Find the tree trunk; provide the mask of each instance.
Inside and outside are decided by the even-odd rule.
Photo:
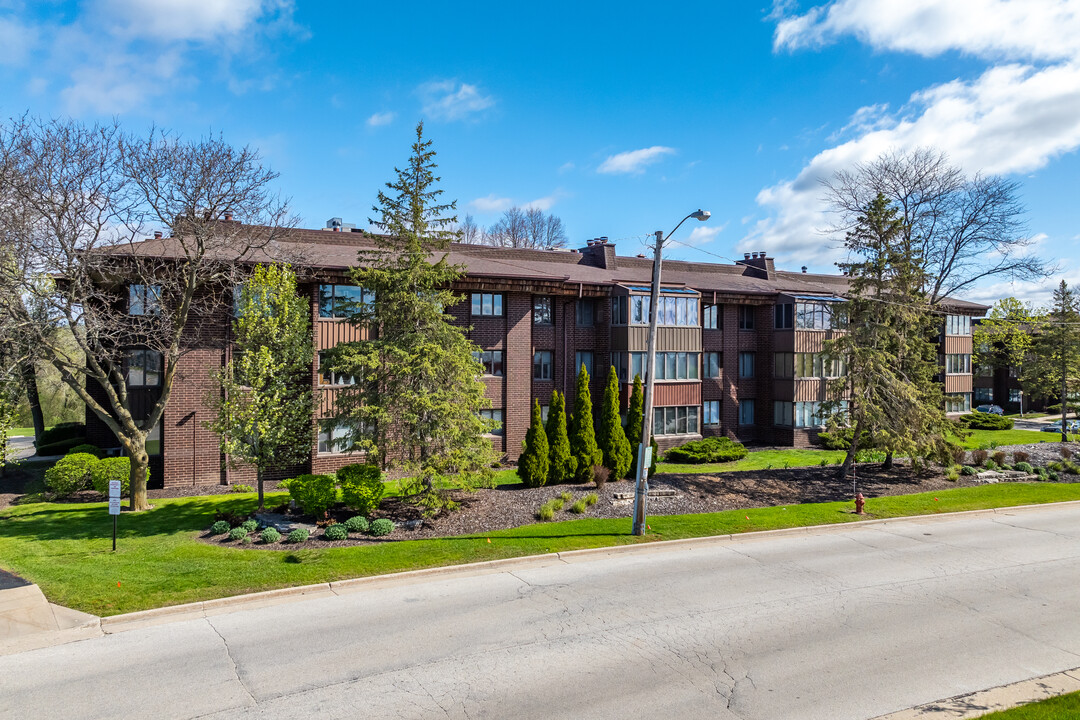
[[[130,502],[130,511],[141,511],[150,509],[147,496],[148,456],[145,449],[145,444],[141,442],[130,453],[130,473],[129,477],[131,497]]]
[[[858,446],[863,426],[861,418],[854,429],[852,440],[843,462],[837,474],[838,479],[845,479],[854,464],[856,455],[858,451]]]
[[[258,498],[258,504],[257,511],[264,511],[264,473],[262,467],[258,466],[256,467]]]
[[[25,360],[19,364],[25,391],[31,412],[35,436],[35,443],[40,442],[45,426],[36,377],[36,369],[33,360]]]

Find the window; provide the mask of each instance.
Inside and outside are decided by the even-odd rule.
[[[774,329],[793,329],[793,324],[794,304],[780,304],[775,306],[774,317]]]
[[[820,427],[824,425],[821,415],[820,406],[820,402],[796,402],[794,405],[794,425],[797,427]]]
[[[588,327],[595,325],[596,315],[596,304],[594,300],[590,299],[579,299],[576,303],[576,324],[580,327]]]
[[[706,426],[720,426],[720,400],[713,400],[703,402],[703,424]]]
[[[611,314],[611,323],[615,325],[626,325],[628,318],[627,314],[629,296],[614,296],[611,300],[612,311]]]
[[[546,424],[548,419],[550,407],[549,405],[541,405],[541,411],[542,421]]]
[[[751,378],[755,377],[755,352],[740,352],[738,362],[738,370],[740,378]]]
[[[698,298],[674,297],[660,296],[658,300],[657,315],[657,324],[664,326],[698,326],[699,321]],[[629,316],[630,324],[646,325],[650,322],[649,313],[651,298],[647,296],[630,296]]]
[[[795,353],[795,378],[827,378],[842,377],[847,374],[846,361],[840,359],[826,360],[824,353]]]
[[[974,389],[974,401],[977,403],[991,403],[993,400],[993,392],[992,388],[986,387],[978,387]],[[1012,392],[1010,391],[1010,397]]]
[[[744,399],[739,401],[739,425],[753,425],[755,421],[755,399]]]
[[[971,408],[971,393],[962,393],[960,394],[950,395],[945,397],[945,408],[947,413],[963,413],[970,412]]]
[[[152,350],[139,349],[128,352],[127,386],[132,387],[156,387],[161,385],[162,354]]]
[[[320,373],[320,384],[326,386],[335,386],[356,385],[355,377],[335,370],[331,367],[331,363],[328,351],[321,351],[318,353]]]
[[[479,414],[481,418],[496,423],[494,427],[488,431],[489,435],[504,435],[503,418],[503,409],[491,409],[489,410],[481,410]]]
[[[647,353],[641,352],[634,352],[629,354],[630,365],[628,369],[627,377],[632,382],[634,378],[640,376],[644,382],[647,378]]]
[[[664,353],[656,353],[655,367],[656,373],[656,380],[697,380],[699,376],[698,366],[699,360],[699,353],[674,352],[666,352]],[[645,356],[644,352],[639,354]]]
[[[1009,403],[1020,403],[1022,400],[1022,391],[1019,389],[1013,388],[1009,390]]]
[[[552,351],[534,351],[533,372],[533,380],[551,380],[553,376],[552,365]]]
[[[947,354],[945,357],[946,374],[970,374],[971,370],[971,354]]]
[[[833,303],[819,302],[801,302],[795,306],[795,328],[800,329],[825,330],[843,326],[840,314],[834,312]]]
[[[471,298],[471,314],[474,316],[503,316],[503,297],[501,294],[481,293],[472,293]]]
[[[591,351],[577,351],[575,354],[575,372],[579,374],[583,364],[590,378],[594,373],[594,353]]]
[[[161,287],[157,285],[134,284],[129,286],[129,315],[159,315],[161,311]]]
[[[714,304],[703,304],[703,329],[720,329],[722,326],[722,322],[720,310],[721,306]]]
[[[534,297],[533,302],[533,321],[534,325],[553,325],[553,301],[551,297]]]
[[[740,305],[738,313],[739,315],[739,330],[753,330],[755,327],[755,307],[747,305]]]
[[[979,365],[975,367],[975,372],[977,376],[982,377],[992,377],[994,372],[993,366],[989,365]]]
[[[774,378],[791,378],[795,377],[794,370],[794,364],[795,354],[790,352],[776,352],[774,355],[774,369],[773,374]]]
[[[161,424],[160,422],[148,431],[145,440],[145,449],[148,455],[153,456],[161,455],[162,452],[161,447]]]
[[[638,325],[648,325],[650,321],[650,314],[651,298],[648,296],[630,296],[630,323]],[[658,322],[662,323],[662,319],[658,318]]]
[[[774,401],[774,425],[789,427],[793,425],[793,403],[786,401]]]
[[[1015,366],[1008,366],[1008,376],[1011,378],[1019,378],[1019,369]]]
[[[954,315],[948,315],[946,318],[946,335],[959,335],[964,336],[971,335],[971,318],[968,316]]]
[[[365,307],[369,307],[374,303],[375,297],[374,292],[357,286],[345,285],[321,284],[319,288],[319,309],[320,317],[327,318],[345,318]]]
[[[503,351],[499,350],[486,350],[482,351],[473,351],[473,357],[484,366],[484,375],[493,376],[503,376]]]
[[[720,361],[721,354],[718,352],[708,352],[704,354],[704,364],[703,369],[705,378],[720,378],[721,359]]]
[[[353,427],[348,424],[331,419],[319,421],[318,450],[319,454],[339,454],[352,451],[355,446]]]
[[[653,435],[682,435],[699,433],[699,408],[695,406],[683,406],[679,407],[663,407],[654,409],[654,416]]]

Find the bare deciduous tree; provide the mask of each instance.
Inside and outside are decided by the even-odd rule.
[[[485,230],[477,224],[471,214],[466,214],[458,227],[458,231],[460,235],[459,242],[470,244],[484,244],[487,235]]]
[[[536,248],[561,247],[565,246],[567,240],[561,219],[555,215],[546,213],[542,210],[536,207],[525,210],[529,246]]]
[[[926,278],[926,290],[932,303],[961,292],[984,278],[1002,276],[1028,280],[1047,276],[1052,270],[1045,261],[1027,252],[1034,241],[1027,235],[1023,215],[1027,212],[1017,196],[1018,183],[994,176],[966,176],[960,168],[951,164],[945,153],[930,147],[909,151],[889,151],[870,162],[857,164],[852,170],[839,172],[824,182],[826,197],[839,217],[835,230],[843,234],[854,229],[859,218],[880,192],[900,211],[904,229],[900,240],[912,257],[918,257]]]
[[[0,155],[8,169],[0,175],[0,224],[13,261],[0,264],[0,299],[29,298],[47,307],[49,322],[72,328],[77,350],[73,353],[27,311],[28,302],[3,302],[3,324],[33,338],[37,352],[57,369],[62,379],[113,433],[131,460],[131,509],[147,509],[147,436],[161,421],[173,388],[181,353],[220,341],[210,330],[228,304],[245,262],[273,257],[279,232],[287,223],[286,204],[270,191],[276,174],[263,166],[257,150],[234,148],[218,137],[187,142],[155,130],[137,140],[125,134],[117,124],[88,126],[74,121],[22,119],[0,128]],[[135,348],[151,351],[162,360],[157,399],[146,408],[137,408],[127,382],[130,353]],[[165,229],[165,237],[141,240],[151,226]]]
[[[564,247],[567,240],[561,219],[538,208],[530,208],[523,210],[517,206],[505,210],[500,220],[490,228],[484,241],[487,244],[515,248],[531,248]]]

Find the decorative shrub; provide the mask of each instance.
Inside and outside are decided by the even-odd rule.
[[[1053,481],[1057,481],[1059,478],[1058,473],[1052,470],[1047,471],[1047,476],[1048,480]]]
[[[561,498],[552,498],[549,502],[553,509],[557,511],[562,509],[565,503],[565,501]]]
[[[1067,447],[1060,447],[1060,454],[1063,459],[1069,459],[1074,455],[1071,449]]]
[[[369,532],[373,536],[384,536],[393,532],[395,528],[394,524],[390,519],[384,518],[380,518],[371,522]]]
[[[1064,470],[1067,474],[1074,475],[1080,475],[1080,466],[1068,460],[1063,462]]]
[[[595,493],[590,493],[584,498],[586,505],[591,506],[595,505],[598,501],[598,495]]]
[[[991,459],[987,459],[983,465],[984,469],[994,471],[999,469],[999,466]]]
[[[522,452],[518,459],[517,474],[526,487],[539,487],[547,483],[550,467],[550,450],[546,432],[542,422],[539,400],[535,400],[533,406],[530,426],[522,445]]]
[[[231,529],[228,534],[229,540],[238,541],[247,538],[249,531],[242,526],[238,526]]]
[[[583,497],[573,504],[569,509],[570,513],[580,514],[584,513],[587,509],[587,505]]]
[[[259,526],[259,522],[253,519],[248,519],[241,523],[240,527],[246,530],[248,533],[256,531]]]
[[[245,545],[249,545],[253,542],[250,536],[244,536],[240,542]]]
[[[368,515],[378,508],[379,504],[385,493],[385,488],[382,478],[382,472],[377,466],[366,464],[352,464],[341,468],[336,473],[341,489],[342,499],[345,505],[357,511],[363,515]]]
[[[360,515],[359,515],[348,518],[343,524],[347,531],[351,533],[367,533],[369,530],[370,524],[367,518]]]
[[[103,454],[99,447],[87,443],[83,443],[73,447],[67,454],[85,453],[94,455],[96,457],[101,458]]]
[[[984,464],[988,457],[988,452],[982,449],[978,449],[971,452],[971,457],[973,465],[979,466]]]
[[[996,464],[1003,466],[1006,462],[1006,453],[1002,451],[995,451],[991,456]]]
[[[348,535],[348,531],[343,524],[334,524],[327,527],[323,532],[323,536],[326,540],[333,541],[338,541],[347,539]]]
[[[1023,451],[1014,451],[1013,454],[1013,459],[1015,463],[1027,463],[1030,459],[1030,453]]]
[[[334,477],[329,475],[317,475],[305,474],[283,482],[282,486],[286,487],[291,497],[304,512],[317,518],[323,517],[327,509],[337,502],[337,490]]]
[[[569,491],[563,491],[558,497],[564,502],[571,502],[573,499],[573,493]]]
[[[244,484],[236,484],[230,486],[229,491],[231,493],[251,493],[256,491],[252,486]]]
[[[1062,403],[1057,403],[1046,407],[1046,412],[1051,415],[1060,415],[1062,410]],[[1080,415],[1080,405],[1074,404],[1069,404],[1068,406],[1067,413],[1074,415]]]
[[[974,467],[965,465],[961,467],[960,471],[960,475],[965,476],[973,476],[978,474],[978,470]]]
[[[262,542],[268,544],[277,543],[281,538],[281,534],[275,527],[266,527],[260,535]]]
[[[958,480],[960,475],[958,468],[948,468],[946,475],[946,479],[949,481],[954,482]]]
[[[537,515],[538,519],[545,521],[549,521],[553,519],[554,515],[554,508],[547,502],[542,504],[538,510]]]
[[[85,424],[77,422],[65,422],[57,425],[44,431],[36,444],[39,448],[40,455],[40,446],[52,444],[76,439],[84,443],[86,433],[85,428]]]
[[[72,449],[86,444],[84,437],[77,437],[46,444],[40,444],[36,446],[37,454],[42,457],[62,455],[69,453]]]
[[[1034,473],[1042,479],[1046,479],[1048,473],[1045,467],[1034,467]]]
[[[606,483],[610,478],[611,472],[609,468],[602,466],[595,466],[593,473],[593,478],[595,485],[598,489],[603,488]]]
[[[665,455],[665,462],[679,462],[695,464],[726,462],[742,459],[747,455],[747,450],[742,444],[727,437],[711,437],[689,442],[667,451]]]
[[[1014,466],[1014,470],[1021,471],[1030,474],[1034,472],[1034,468],[1030,464],[1026,462],[1017,462]]]
[[[121,481],[121,495],[128,495],[130,488],[130,459],[126,457],[109,457],[98,460],[91,468],[91,483],[94,490],[104,495],[108,495],[110,481],[117,480]]]
[[[953,464],[963,464],[966,457],[966,450],[960,444],[953,442],[949,442],[946,447],[946,451]]]
[[[60,497],[66,496],[89,487],[93,471],[99,460],[93,455],[85,453],[80,453],[66,456],[57,461],[55,465],[47,470],[44,477],[46,486]]]
[[[310,532],[305,528],[298,528],[293,530],[288,535],[286,540],[290,543],[301,543],[307,541]]]
[[[1007,430],[1013,428],[1014,422],[1011,418],[989,413],[972,413],[961,416],[958,420],[960,424],[969,429],[990,430]]]
[[[229,532],[231,530],[229,523],[223,520],[220,520],[213,523],[210,529],[210,535],[221,535]]]

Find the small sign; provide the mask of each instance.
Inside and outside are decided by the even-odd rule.
[[[117,497],[109,497],[109,515],[119,515],[121,512],[121,498]]]
[[[652,446],[645,448],[645,457],[643,467],[648,468],[651,466],[652,450]]]
[[[121,494],[121,481],[117,480],[109,480],[109,498],[120,498]]]

